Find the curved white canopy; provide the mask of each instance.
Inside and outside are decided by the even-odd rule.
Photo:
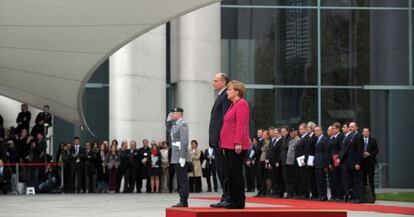
[[[214,3],[220,0],[0,0],[0,94],[29,104],[39,108],[46,104],[50,105],[52,113],[75,124],[86,124],[82,110],[82,96],[85,84],[98,66],[117,50],[140,35],[160,25],[198,8]]]

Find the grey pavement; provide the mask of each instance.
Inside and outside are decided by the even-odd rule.
[[[127,217],[164,217],[166,208],[178,202],[178,194],[138,194],[135,193],[131,194],[55,194],[33,195],[29,196],[23,195],[0,195],[0,210],[1,208],[0,217],[23,217],[32,216],[51,217],[60,216],[64,217],[74,216],[79,217],[83,216],[94,217],[118,216]],[[388,217],[407,216],[405,215],[386,214],[373,212],[353,212],[348,212],[348,216],[353,217]],[[206,206],[215,201],[193,199],[190,199],[189,206]],[[392,203],[379,201],[379,204],[397,205],[414,207],[414,203]],[[219,193],[202,193],[200,194],[190,194],[190,196],[219,196]],[[256,204],[247,204],[247,206],[282,207],[278,206]],[[7,210],[6,214],[3,210]]]

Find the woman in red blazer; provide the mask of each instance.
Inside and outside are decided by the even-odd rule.
[[[250,144],[249,131],[249,121],[250,117],[249,106],[247,102],[244,98],[245,90],[245,85],[241,82],[235,80],[230,82],[227,87],[227,92],[228,98],[232,103],[232,104],[224,116],[223,123],[220,134],[220,147],[224,153],[226,169],[225,170],[225,175],[228,181],[228,185],[230,189],[230,194],[231,202],[225,205],[225,208],[232,209],[241,209],[245,207],[245,196],[244,192],[245,186],[243,172],[244,155],[249,148]]]

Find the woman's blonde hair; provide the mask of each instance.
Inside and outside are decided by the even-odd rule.
[[[246,90],[246,88],[244,84],[244,83],[241,82],[236,80],[233,80],[228,83],[227,88],[231,88],[238,91],[238,96],[242,98],[244,98]]]

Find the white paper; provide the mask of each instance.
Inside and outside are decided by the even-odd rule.
[[[303,155],[301,156],[296,158],[297,160],[298,166],[301,167],[305,166],[305,164],[304,159],[305,161],[305,156]]]
[[[309,154],[307,164],[308,166],[312,166],[313,168],[314,164],[314,156],[310,155]]]

